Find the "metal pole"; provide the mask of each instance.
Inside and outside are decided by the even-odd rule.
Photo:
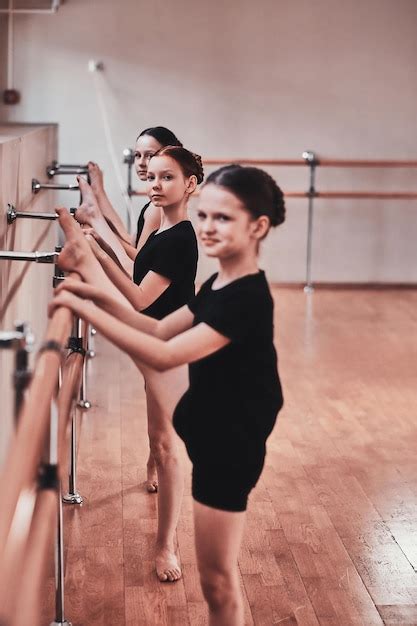
[[[37,251],[33,252],[0,251],[0,260],[30,261],[40,263],[55,263],[58,256],[57,252],[41,252]]]
[[[88,328],[87,337],[87,354],[88,358],[93,358],[97,355],[96,354],[94,347],[94,342],[93,337],[94,337],[96,333],[95,329],[89,326]]]
[[[58,258],[58,255],[56,258],[54,269],[53,283],[53,287],[56,288],[65,278],[64,272],[60,269],[57,262]],[[56,246],[55,248],[55,252],[59,255],[60,251],[61,253],[62,247],[60,246]]]
[[[87,353],[84,353],[83,365],[82,370],[82,380],[80,388],[80,396],[78,404],[79,407],[84,410],[87,410],[91,408],[91,402],[87,398],[87,357],[86,359]],[[78,337],[80,338],[80,342],[82,345],[82,321],[80,318],[78,321]]]
[[[88,165],[60,164],[56,161],[53,161],[50,165],[46,167],[46,173],[48,178],[52,178],[56,175],[69,175],[88,174]]]
[[[48,470],[53,474],[53,467],[55,469],[57,500],[57,528],[55,558],[55,619],[49,626],[71,626],[71,623],[65,619],[65,604],[64,591],[65,587],[64,574],[64,548],[63,525],[62,492],[58,471],[58,411],[54,400],[51,404],[50,448],[50,454]]]
[[[83,502],[83,498],[78,491],[76,486],[77,466],[77,426],[76,422],[77,418],[75,403],[72,403],[71,437],[70,459],[69,480],[69,492],[62,497],[62,501],[67,504],[76,504],[81,505]]]
[[[19,322],[15,324],[15,330],[10,332],[4,331],[0,331],[0,349],[13,349],[16,351],[15,356],[15,369],[13,377],[15,393],[14,410],[15,423],[16,425],[24,397],[24,393],[31,379],[31,374],[28,368],[28,355],[32,348],[34,343],[34,337],[29,326],[26,322],[23,323]]]
[[[62,495],[61,487],[59,484],[58,493],[57,539],[56,550],[55,593],[55,619],[49,626],[71,626],[71,623],[65,619],[65,608],[64,587],[65,583],[64,578],[64,561],[63,538],[63,518]]]
[[[32,187],[32,193],[36,194],[42,189],[65,190],[79,190],[79,186],[78,183],[74,184],[67,184],[45,183],[41,183],[36,179],[32,179],[31,189]]]
[[[312,247],[313,225],[313,220],[314,198],[316,194],[315,185],[315,180],[316,166],[318,163],[314,152],[309,151],[305,151],[302,156],[310,168],[310,185],[308,193],[308,216],[307,239],[306,264],[306,283],[304,289],[305,293],[312,293],[314,289],[312,282]]]
[[[15,362],[14,382],[15,392],[15,407],[14,411],[15,419],[15,424],[17,425],[20,412],[23,403],[25,391],[29,384],[31,379],[31,373],[28,367],[28,361],[29,353],[34,342],[32,334],[29,327],[26,323],[17,323],[15,326],[17,332],[21,332],[24,338],[22,343],[16,353]]]
[[[17,218],[30,219],[35,219],[53,221],[58,219],[58,214],[56,213],[42,212],[44,213],[35,212],[37,213],[28,212],[24,212],[16,211],[14,205],[8,204],[7,218],[7,222],[9,225],[15,222]],[[70,208],[70,213],[74,216],[77,208]]]

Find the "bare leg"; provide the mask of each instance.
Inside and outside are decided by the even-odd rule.
[[[99,166],[95,163],[89,161],[88,165],[88,169],[91,182],[91,187],[93,191],[100,209],[106,219],[110,220],[122,237],[124,237],[127,241],[131,242],[132,238],[130,234],[128,233],[122,220],[117,212],[112,205],[104,189],[103,173]]]
[[[157,469],[155,460],[150,449],[147,464],[147,475],[146,488],[149,493],[157,493],[158,489]]]
[[[78,177],[79,184],[82,197],[82,203],[77,209],[75,216],[76,220],[82,224],[87,224],[94,228],[98,235],[111,247],[125,270],[132,276],[133,265],[133,261],[127,254],[116,234],[112,231],[101,212],[92,188],[84,178]]]
[[[101,288],[111,296],[122,301],[130,306],[128,302],[107,276],[98,260],[94,254],[82,230],[65,208],[60,207],[55,210],[59,215],[59,222],[64,232],[66,238],[66,242],[59,256],[58,264],[61,269],[68,272],[78,272],[84,281]]]
[[[243,603],[238,574],[238,565],[237,560],[243,536],[245,517],[245,512],[228,512],[209,507],[194,501],[195,540],[198,565],[202,590],[209,607],[209,626],[243,626],[244,622]]]
[[[164,373],[145,374],[146,378],[147,405],[148,409],[148,428],[151,452],[156,464],[158,480],[158,527],[156,543],[156,571],[160,582],[173,582],[181,578],[181,571],[175,551],[175,535],[181,504],[183,492],[183,472],[179,455],[179,440],[172,426],[172,416],[174,408],[180,395],[187,387],[187,371],[184,366]]]

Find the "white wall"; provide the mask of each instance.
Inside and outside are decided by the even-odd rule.
[[[68,0],[55,16],[20,16],[16,18],[16,86],[23,94],[19,106],[0,109],[0,116],[21,121],[54,121],[60,124],[60,160],[84,162],[90,158],[103,164],[113,201],[123,206],[107,152],[95,88],[95,78],[104,96],[117,153],[132,142],[140,129],[160,123],[172,128],[188,147],[206,156],[299,157],[303,149],[313,149],[323,157],[417,159],[417,135],[416,114],[417,2],[413,0],[347,0],[336,2],[332,0],[226,0],[207,3],[184,0],[118,0]],[[314,278],[323,281],[416,282],[417,201],[337,201],[317,201],[314,246]],[[301,281],[304,275],[307,203],[303,200],[288,200],[288,220],[265,244],[264,263],[272,281]],[[417,189],[416,171],[370,170],[332,170],[319,170],[317,188],[354,190]],[[270,169],[284,189],[305,190],[309,181],[307,169]],[[102,59],[106,72],[95,77],[86,70],[89,58]],[[206,275],[210,268],[202,261],[200,276]],[[63,200],[70,205],[75,199],[66,194]]]

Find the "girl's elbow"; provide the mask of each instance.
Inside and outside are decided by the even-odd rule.
[[[164,372],[178,366],[177,360],[174,355],[169,353],[164,353],[166,354],[162,354],[157,358],[154,366],[156,370],[160,372]]]

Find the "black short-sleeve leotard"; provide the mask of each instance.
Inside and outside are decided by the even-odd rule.
[[[135,247],[137,247],[140,237],[144,227],[145,221],[145,213],[149,206],[150,206],[151,202],[147,202],[142,208],[138,218],[137,225],[137,229],[135,241]]]
[[[161,232],[156,231],[152,232],[147,240],[136,256],[134,263],[133,279],[136,284],[140,284],[150,270],[169,279],[171,282],[167,289],[148,307],[140,312],[156,319],[161,319],[189,302],[195,293],[195,280],[198,256],[198,252],[196,236],[190,221],[184,220]]]
[[[193,326],[205,323],[232,341],[224,348],[189,365],[190,386],[179,402],[174,413],[174,427],[184,442],[193,465],[193,496],[197,501],[215,508],[232,511],[246,510],[248,495],[260,476],[264,462],[266,440],[273,428],[277,414],[284,403],[277,366],[277,356],[273,341],[273,302],[264,271],[240,278],[219,289],[211,289],[217,274],[203,284],[199,293],[187,304],[194,316]]]

